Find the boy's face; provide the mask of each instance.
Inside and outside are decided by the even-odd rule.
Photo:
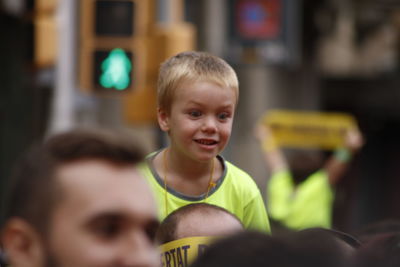
[[[205,82],[183,83],[175,92],[170,112],[159,110],[159,123],[163,131],[168,131],[171,141],[171,149],[186,156],[198,161],[207,161],[211,159],[224,149],[230,137],[235,108],[236,98],[234,90],[229,88],[223,88],[213,83]]]

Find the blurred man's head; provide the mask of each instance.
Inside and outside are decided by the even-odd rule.
[[[224,236],[238,231],[243,230],[243,225],[237,217],[228,211],[220,207],[214,205],[203,203],[197,203],[184,206],[176,210],[167,216],[161,224],[157,232],[157,241],[161,244],[188,237],[201,236]]]
[[[349,262],[350,256],[339,241],[337,237],[326,231],[318,231],[291,232],[284,235],[276,236],[266,235],[265,233],[248,231],[239,233],[217,241],[210,246],[203,254],[198,257],[191,267],[245,267],[249,266],[256,267],[272,266],[287,267],[346,267]]]
[[[112,135],[100,132],[73,131],[52,137],[42,145],[31,150],[17,166],[8,194],[2,237],[4,248],[13,267],[68,266],[157,266],[157,255],[153,241],[157,225],[155,206],[149,188],[134,166],[144,157],[137,147],[128,141]]]

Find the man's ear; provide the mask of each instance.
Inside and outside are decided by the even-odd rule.
[[[11,218],[6,224],[2,233],[2,240],[1,240],[11,266],[26,267],[43,266],[44,260],[44,252],[43,248],[42,239],[37,231],[28,223],[24,220],[19,218]]]
[[[157,111],[157,117],[159,125],[162,131],[168,132],[170,130],[169,121],[169,114],[166,110],[162,108],[158,108]]]

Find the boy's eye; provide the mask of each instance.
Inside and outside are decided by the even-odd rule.
[[[229,118],[230,114],[226,112],[225,112],[218,114],[218,119],[221,120],[225,120]]]
[[[191,117],[200,117],[202,115],[200,111],[190,111],[189,114]]]

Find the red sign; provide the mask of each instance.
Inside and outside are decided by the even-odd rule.
[[[235,23],[237,32],[242,38],[249,39],[273,39],[278,38],[281,30],[281,13],[282,9],[281,4],[281,0],[237,0],[235,7]]]

